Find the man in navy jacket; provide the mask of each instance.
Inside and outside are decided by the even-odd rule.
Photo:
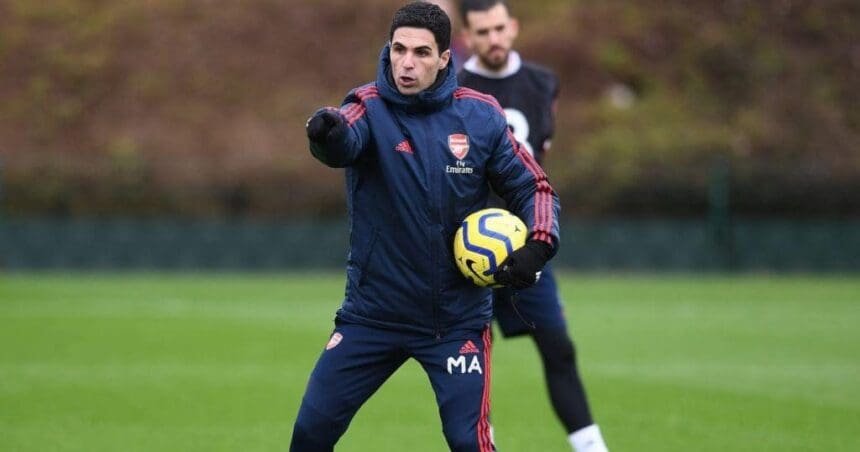
[[[494,451],[489,424],[491,290],[477,287],[459,273],[451,253],[454,233],[465,216],[486,206],[491,188],[506,201],[508,208],[526,222],[531,232],[526,244],[501,263],[494,276],[498,282],[518,289],[533,285],[558,246],[558,200],[539,165],[513,137],[500,106],[492,97],[458,86],[450,55],[450,21],[438,6],[417,1],[403,6],[394,15],[387,45],[382,49],[376,81],[350,91],[341,107],[319,109],[306,123],[312,155],[328,166],[346,168],[350,242],[345,299],[336,316],[334,332],[312,372],[294,428],[290,451],[331,451],[359,408],[409,357],[417,360],[428,374],[437,399],[445,437],[452,451]]]

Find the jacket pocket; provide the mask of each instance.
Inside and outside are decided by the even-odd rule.
[[[377,241],[379,235],[376,229],[372,229],[369,235],[358,241],[357,245],[353,246],[350,251],[350,255],[348,261],[347,275],[352,284],[356,286],[361,286],[365,280],[367,272],[366,270]]]
[[[440,256],[441,258],[440,264],[446,268],[456,267],[455,260],[453,253],[454,243],[454,239],[458,225],[454,227],[445,228],[441,226],[440,230],[440,236],[442,252]]]

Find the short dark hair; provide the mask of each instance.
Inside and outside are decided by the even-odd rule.
[[[396,11],[392,20],[389,36],[389,40],[391,40],[396,29],[403,27],[411,27],[427,29],[432,33],[439,48],[440,54],[450,48],[451,32],[451,23],[449,18],[443,10],[438,6],[434,4],[425,2],[413,2],[405,5]]]
[[[468,27],[467,13],[474,11],[486,11],[499,4],[503,5],[510,14],[510,8],[506,0],[461,0],[459,10],[462,21],[463,24]]]

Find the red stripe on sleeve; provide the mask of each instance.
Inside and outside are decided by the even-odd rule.
[[[341,113],[348,121],[350,118],[354,113],[357,109],[358,105],[354,103],[351,103],[346,105],[346,106],[341,108]]]
[[[366,109],[361,103],[353,104],[353,108],[348,109],[348,114],[345,115],[348,123],[351,126],[366,113]]]
[[[531,155],[518,143],[510,130],[508,130],[508,137],[518,158],[535,178],[536,188],[534,203],[534,216],[533,237],[537,240],[547,242],[552,246],[551,230],[554,217],[552,192],[552,188],[548,183],[544,172]],[[460,86],[454,93],[455,99],[471,99],[480,101],[491,105],[504,116],[504,110],[493,96]]]
[[[546,179],[546,175],[531,155],[521,147],[509,129],[507,134],[517,156],[531,173],[535,177],[536,189],[534,203],[534,214],[533,237],[534,239],[546,242],[552,246],[551,233],[551,227],[553,219],[552,198],[552,189],[549,185]]]
[[[476,92],[476,94],[468,93],[459,93],[459,94],[455,92],[455,98],[460,99],[467,98],[477,100],[492,105],[498,112],[504,116],[504,111],[498,103],[493,97],[488,98],[484,95],[480,95]]]

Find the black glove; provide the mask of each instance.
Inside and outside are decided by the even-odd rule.
[[[546,242],[534,240],[528,240],[524,246],[516,250],[505,259],[494,274],[495,281],[501,285],[515,289],[524,289],[533,285],[538,281],[541,271],[547,262],[553,255],[553,247]]]
[[[318,110],[307,122],[306,129],[308,138],[313,142],[325,144],[331,139],[335,139],[347,132],[347,125],[342,115],[336,109],[330,108]]]

